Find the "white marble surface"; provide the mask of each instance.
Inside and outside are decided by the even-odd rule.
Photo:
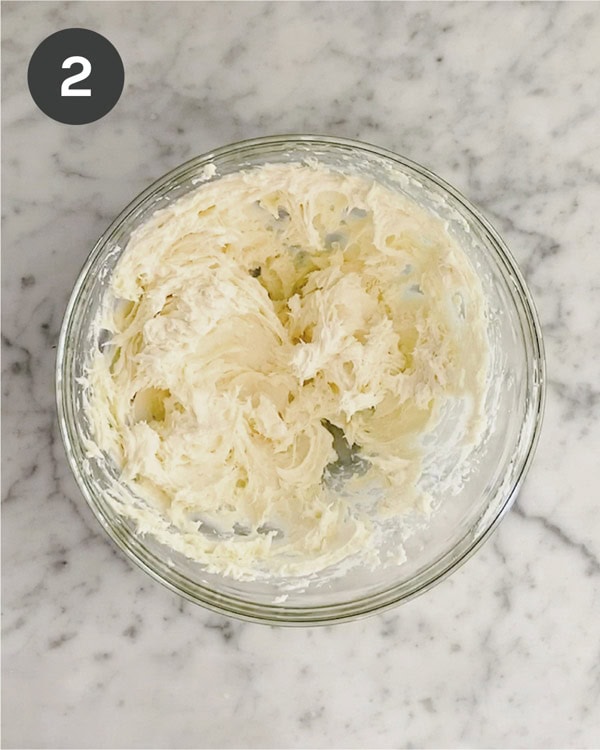
[[[3,528],[3,747],[199,748],[262,747],[597,747],[600,743],[600,257],[600,45],[600,4],[157,3],[8,3],[3,3]],[[385,615],[334,628],[287,630],[244,624],[205,612],[161,588],[116,553],[91,516],[67,468],[56,425],[53,388],[54,347],[69,291],[93,242],[121,207],[152,180],[190,156],[239,138],[297,130],[358,137],[391,148],[431,167],[480,205],[504,235],[525,272],[540,311],[547,347],[549,387],[545,424],[535,462],[517,504],[492,539],[463,569],[425,596]],[[123,54],[127,83],[120,103],[103,121],[73,128],[53,122],[35,108],[25,86],[26,64],[37,43],[52,31],[72,26],[88,27],[107,35]]]

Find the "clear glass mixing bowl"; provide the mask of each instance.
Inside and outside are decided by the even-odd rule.
[[[545,389],[543,345],[538,320],[529,292],[511,254],[493,227],[459,192],[419,164],[374,146],[344,139],[301,135],[262,138],[230,145],[191,160],[162,177],[134,200],[117,218],[95,245],[77,280],[67,308],[58,345],[56,379],[59,423],[69,462],[88,505],[114,542],[138,565],[157,580],[188,599],[218,611],[246,619],[275,624],[318,624],[345,621],[390,607],[422,593],[462,564],[485,540],[512,504],[532,459],[540,429]],[[303,161],[309,156],[338,171],[366,175],[432,209],[446,221],[450,233],[466,251],[482,282],[489,308],[488,331],[492,347],[492,378],[486,406],[492,416],[490,429],[470,460],[471,472],[460,493],[447,499],[424,527],[405,544],[408,558],[404,565],[373,570],[358,568],[329,581],[318,580],[303,590],[282,592],[280,580],[267,583],[242,582],[207,573],[199,564],[174,553],[149,536],[138,535],[133,522],[116,514],[106,495],[111,477],[103,462],[87,461],[84,446],[92,431],[82,408],[83,391],[80,379],[97,344],[92,324],[116,264],[132,232],[159,208],[196,188],[199,180],[207,178],[206,165],[214,164],[219,176],[267,163]]]

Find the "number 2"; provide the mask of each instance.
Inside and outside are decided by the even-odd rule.
[[[71,68],[74,64],[78,64],[82,66],[82,71],[66,78],[61,85],[61,97],[72,96],[91,96],[91,89],[70,89],[72,85],[88,78],[91,72],[91,63],[87,58],[80,56],[71,56],[64,60],[62,64],[63,69]]]

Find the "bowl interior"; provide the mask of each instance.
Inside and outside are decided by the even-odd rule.
[[[69,459],[81,489],[97,517],[118,545],[151,574],[190,599],[239,616],[277,622],[319,622],[356,616],[412,596],[438,580],[471,552],[507,509],[529,462],[539,426],[543,397],[543,359],[535,312],[516,266],[496,233],[469,203],[449,186],[419,166],[375,148],[344,141],[286,137],[238,144],[189,162],[154,184],[117,218],[91,254],[76,285],[66,314],[58,354],[57,381],[60,421]],[[217,177],[264,163],[300,161],[309,157],[337,170],[373,178],[433,211],[445,221],[449,232],[468,255],[481,280],[488,307],[487,326],[491,346],[490,381],[485,411],[492,416],[480,443],[469,458],[463,485],[457,493],[437,497],[439,507],[426,524],[415,515],[411,536],[388,534],[387,545],[403,544],[408,557],[404,564],[375,569],[355,568],[339,577],[320,576],[294,589],[294,581],[242,582],[207,573],[200,565],[160,545],[151,537],[140,537],[131,521],[116,515],[107,497],[116,471],[105,462],[86,459],[84,442],[93,436],[83,408],[83,389],[80,380],[98,343],[93,323],[114,269],[132,231],[158,209],[197,187],[198,181],[209,177],[204,166],[214,163]],[[432,463],[428,477],[435,495],[437,467]],[[438,428],[446,430],[452,415]]]

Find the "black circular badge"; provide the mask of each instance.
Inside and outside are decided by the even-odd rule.
[[[72,28],[59,31],[43,40],[32,55],[28,69],[28,86],[36,105],[48,116],[61,123],[78,125],[94,122],[108,113],[119,100],[124,84],[124,67],[118,51],[105,37],[91,30],[80,28]]]

